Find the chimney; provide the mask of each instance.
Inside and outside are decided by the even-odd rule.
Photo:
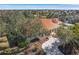
[[[52,21],[54,23],[58,23],[58,18],[53,18]]]

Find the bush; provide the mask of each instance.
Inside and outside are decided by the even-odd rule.
[[[63,44],[61,46],[62,46],[62,49],[64,48],[65,49],[65,52],[69,53],[69,52],[72,53],[74,51],[78,50],[79,49],[79,24],[78,23],[73,25],[73,26],[62,26],[62,27],[58,28],[57,34],[59,38],[63,40]],[[73,49],[75,48],[76,50]],[[70,48],[68,48],[69,46]],[[68,49],[70,49],[69,51]],[[79,53],[79,52],[76,52]],[[69,44],[69,45],[68,44]],[[71,47],[72,47],[72,48]],[[70,52],[71,51],[71,52]]]
[[[26,48],[30,40],[26,39],[28,38],[26,37],[25,36],[21,34],[15,35],[9,34],[8,37],[10,44],[11,47],[16,47],[14,46],[21,47],[22,48],[26,46]]]
[[[25,41],[18,41],[18,47],[23,48],[23,47],[27,47],[29,43],[29,41],[27,40]]]

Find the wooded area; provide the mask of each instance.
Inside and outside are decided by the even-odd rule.
[[[8,42],[9,40],[10,47],[18,46],[19,47],[27,47],[27,45],[31,42],[29,41],[36,37],[43,37],[43,34],[47,35],[50,33],[44,29],[39,19],[46,18],[46,19],[59,18],[59,20],[63,22],[63,23],[67,23],[72,24],[75,26],[71,26],[66,29],[64,29],[64,25],[57,29],[58,30],[57,34],[59,38],[63,39],[65,43],[71,43],[69,44],[78,48],[75,49],[79,49],[79,23],[78,25],[79,21],[79,10],[0,10],[0,37],[2,37],[7,36]]]

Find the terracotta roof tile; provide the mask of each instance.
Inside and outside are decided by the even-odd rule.
[[[54,19],[40,19],[44,28],[48,30],[49,30],[53,29],[59,25],[58,21],[56,20],[58,22],[53,22],[52,20]]]

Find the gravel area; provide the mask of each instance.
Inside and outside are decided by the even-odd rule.
[[[63,55],[63,54],[58,48],[58,47],[61,43],[61,41],[57,38],[55,38],[51,36],[47,38],[49,38],[49,40],[42,44],[42,48],[46,54],[47,55]]]

